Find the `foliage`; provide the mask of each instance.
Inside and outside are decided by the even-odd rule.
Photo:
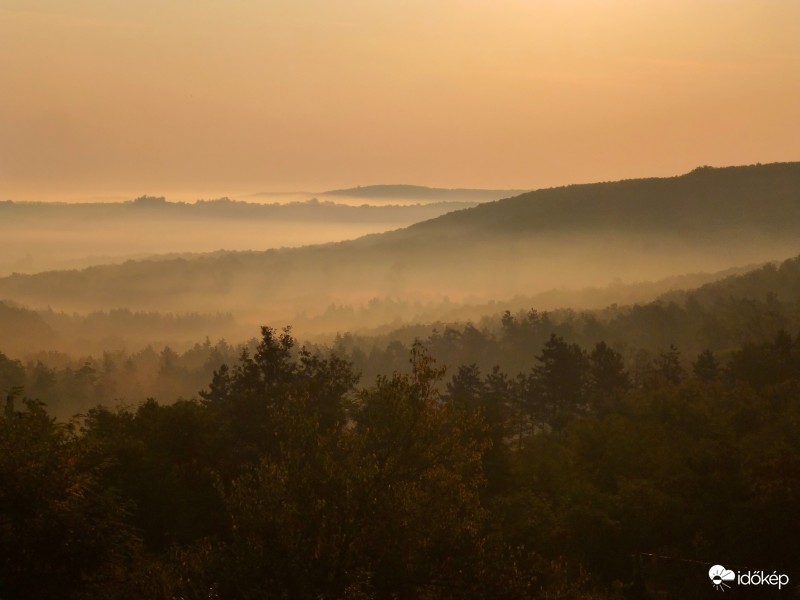
[[[525,372],[512,378],[498,366],[485,374],[475,363],[459,366],[450,379],[420,343],[413,345],[409,367],[360,388],[351,364],[336,355],[319,355],[297,345],[289,330],[263,328],[260,342],[232,365],[217,368],[201,400],[162,405],[151,399],[133,409],[94,408],[76,425],[57,425],[38,403],[10,394],[0,426],[0,593],[3,597],[326,598],[614,598],[645,590],[655,596],[696,598],[710,561],[789,571],[788,558],[800,555],[800,403],[800,338],[781,331],[770,341],[744,345],[722,366],[711,352],[701,352],[686,371],[678,347],[642,359],[640,379],[630,377],[620,353],[601,341],[588,351],[556,334],[544,341]],[[644,556],[668,557],[648,563]]]
[[[96,473],[89,469],[82,469],[74,431],[71,427],[56,424],[38,403],[26,399],[18,411],[10,395],[0,422],[0,596],[7,598],[38,598],[71,597],[83,594],[98,597],[112,593],[136,549],[138,540],[133,529],[127,522],[127,505],[119,495],[101,485]]]

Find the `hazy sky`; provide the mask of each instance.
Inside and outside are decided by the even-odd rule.
[[[166,194],[172,199],[273,190],[318,190],[376,183],[411,183],[448,187],[532,188],[566,183],[681,173],[701,164],[721,165],[800,160],[800,0],[143,0],[0,0],[0,199],[63,199],[95,196]]]

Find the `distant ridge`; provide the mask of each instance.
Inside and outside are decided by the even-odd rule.
[[[517,296],[531,296],[550,289],[603,287],[616,280],[623,283],[660,279],[693,272],[714,272],[735,266],[783,259],[800,254],[800,162],[720,168],[701,167],[681,176],[576,185],[540,190],[456,211],[401,229],[344,242],[280,250],[208,254],[189,259],[137,261],[70,272],[64,271],[0,278],[0,299],[7,298],[35,307],[51,306],[61,310],[83,310],[123,306],[137,310],[216,310],[248,315],[256,320],[287,318],[301,310],[312,314],[332,303],[356,303],[379,297],[427,301],[445,298],[473,303]]]
[[[710,309],[733,298],[737,299],[775,303],[779,302],[792,303],[800,303],[800,255],[782,261],[770,262],[760,266],[748,269],[743,273],[735,273],[692,289],[670,291],[659,296],[660,301],[685,303],[688,299]]]
[[[705,236],[736,231],[775,234],[800,233],[800,161],[716,168],[704,166],[679,176],[572,185],[537,190],[415,224],[395,235],[415,235],[443,227],[468,229],[471,234],[489,235],[500,234],[529,235],[543,233],[581,233],[605,231],[667,234],[671,236]]]
[[[413,199],[451,201],[472,201],[477,202],[494,200],[518,195],[526,192],[528,190],[504,189],[472,189],[458,188],[454,189],[438,188],[432,188],[423,186],[399,184],[393,185],[371,185],[345,189],[326,191],[319,195],[328,196],[339,196],[388,199]]]

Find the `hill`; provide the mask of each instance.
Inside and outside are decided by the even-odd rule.
[[[794,232],[800,222],[800,163],[776,163],[772,164],[720,168],[700,167],[682,176],[575,185],[538,190],[411,226],[407,230],[408,235],[427,233],[442,226],[483,233],[511,233],[524,235],[565,232],[573,233],[584,232],[668,233],[685,237],[695,234],[724,234],[735,231],[778,233]]]
[[[369,185],[345,189],[334,190],[323,192],[321,196],[337,198],[337,197],[356,198],[372,201],[388,200],[403,201],[436,202],[472,202],[477,203],[491,201],[516,196],[528,190],[510,190],[470,189],[458,188],[454,189],[434,188],[412,185]]]
[[[418,202],[414,204],[352,205],[314,198],[303,201],[261,203],[236,201],[231,199],[199,200],[195,203],[171,202],[162,197],[143,196],[132,201],[99,203],[0,202],[0,276],[15,272],[32,273],[45,270],[79,268],[166,253],[209,252],[221,249],[244,250],[298,246],[357,238],[366,234],[396,229],[458,209],[475,206],[477,201]]]
[[[800,162],[715,169],[705,167],[677,177],[579,185],[537,191],[457,211],[399,230],[338,243],[261,252],[234,252],[158,261],[142,260],[81,270],[10,276],[0,279],[0,296],[34,307],[49,305],[62,310],[94,310],[125,306],[133,310],[231,312],[244,322],[288,322],[298,313],[315,314],[335,302],[357,304],[384,297],[423,302],[444,299],[476,303],[518,295],[528,296],[556,288],[580,289],[620,282],[650,281],[690,272],[710,272],[797,255],[800,251]]]
[[[673,280],[686,285],[685,289],[664,294],[653,300],[641,300],[624,305],[613,304],[598,310],[548,309],[537,302],[523,308],[510,302],[485,306],[480,318],[454,314],[358,334],[347,333],[336,336],[334,346],[341,355],[354,362],[367,379],[385,371],[403,370],[406,352],[415,340],[420,340],[445,365],[477,365],[483,373],[490,373],[496,364],[511,373],[528,373],[537,362],[542,348],[553,334],[587,349],[602,341],[620,352],[631,375],[640,380],[647,377],[656,359],[664,353],[673,352],[686,372],[691,372],[692,364],[701,353],[711,351],[724,365],[742,348],[748,348],[763,369],[757,380],[768,379],[770,355],[759,356],[758,346],[791,336],[800,341],[800,255],[777,264],[771,263],[733,275],[696,287],[699,275]]]

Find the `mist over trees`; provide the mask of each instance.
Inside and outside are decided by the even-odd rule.
[[[335,195],[322,200],[310,195],[301,200],[270,197],[270,203],[252,202],[222,198],[189,203],[168,201],[164,197],[144,196],[126,202],[89,202],[85,203],[0,201],[0,276],[60,269],[85,268],[92,265],[123,262],[133,259],[146,259],[167,254],[186,257],[196,253],[223,250],[262,250],[338,241],[402,227],[452,211],[475,206],[478,202],[513,195],[481,190],[457,190],[439,200],[426,202],[423,198],[409,202],[388,203],[381,197],[376,205],[369,195],[362,195],[357,206],[343,203],[347,199]]]
[[[522,194],[526,190],[509,190],[465,189],[446,189],[412,185],[369,185],[352,188],[326,191],[321,196],[325,198],[367,200],[371,202],[382,200],[386,202],[424,202],[428,203],[439,202],[482,202],[493,201]]]
[[[30,307],[83,312],[121,307],[136,311],[207,312],[209,304],[253,328],[262,322],[292,319],[299,311],[317,315],[332,304],[362,304],[372,298],[392,298],[402,301],[451,301],[479,303],[533,294],[581,282],[580,288],[604,286],[615,280],[625,282],[646,281],[693,272],[711,272],[798,255],[800,221],[796,200],[800,187],[800,164],[790,163],[719,169],[700,169],[679,177],[572,186],[542,190],[454,212],[398,230],[334,244],[259,252],[230,252],[153,260],[129,261],[119,265],[100,265],[77,271],[59,271],[0,278],[0,295]]]
[[[0,598],[574,598],[579,599],[704,598],[715,594],[707,571],[712,564],[800,577],[792,560],[800,554],[800,260],[796,249],[800,171],[795,163],[722,169],[701,168],[685,176],[543,190],[456,212],[398,231],[348,242],[295,249],[173,257],[0,278],[0,333]],[[125,211],[227,211],[228,201],[178,207],[157,198],[143,198]],[[265,326],[281,314],[296,314],[301,327],[341,325],[330,338]],[[550,276],[581,282],[585,292],[559,289]],[[640,269],[652,283],[625,284]],[[454,298],[421,292],[435,283],[436,294],[460,289]],[[389,186],[385,194],[425,191]],[[771,253],[796,258],[764,263]]]
[[[708,350],[726,362],[741,345],[765,343],[781,330],[793,331],[800,328],[798,257],[776,265],[770,264],[738,276],[732,276],[690,291],[669,293],[649,303],[608,307],[600,311],[542,310],[531,309],[488,314],[478,320],[423,322],[371,334],[342,332],[328,341],[308,345],[322,352],[330,349],[349,360],[368,382],[382,374],[405,370],[407,353],[418,338],[446,365],[473,365],[486,373],[499,366],[512,377],[529,369],[541,347],[554,335],[587,349],[602,341],[619,353],[629,372],[643,379],[659,355],[675,345],[682,353],[681,368],[690,372],[693,358]],[[29,311],[0,303],[0,322],[7,333],[4,350],[18,366],[19,377],[5,382],[5,386],[23,385],[50,406],[62,418],[97,404],[135,403],[149,396],[163,398],[192,397],[205,383],[217,362],[230,362],[245,348],[252,348],[256,341],[229,343],[225,335],[214,335],[214,331],[242,331],[241,340],[251,333],[225,315],[175,315],[118,310],[81,316]],[[200,342],[194,336],[197,330],[212,333]]]
[[[800,334],[779,333],[772,341],[740,347],[726,366],[705,351],[686,372],[674,347],[659,355],[645,380],[628,373],[621,356],[602,341],[586,349],[553,334],[539,349],[527,372],[514,378],[496,368],[486,374],[474,365],[462,365],[451,374],[419,343],[412,348],[408,368],[357,388],[358,375],[347,360],[298,348],[289,330],[263,328],[260,343],[228,366],[217,366],[200,397],[164,405],[152,399],[130,409],[95,408],[66,425],[54,423],[39,403],[12,389],[0,421],[0,475],[5,483],[0,499],[0,592],[9,597],[310,597],[510,598],[545,597],[623,598],[642,586],[656,593],[704,598],[707,556],[733,558],[740,564],[769,566],[791,572],[790,558],[798,554],[797,450]]]

